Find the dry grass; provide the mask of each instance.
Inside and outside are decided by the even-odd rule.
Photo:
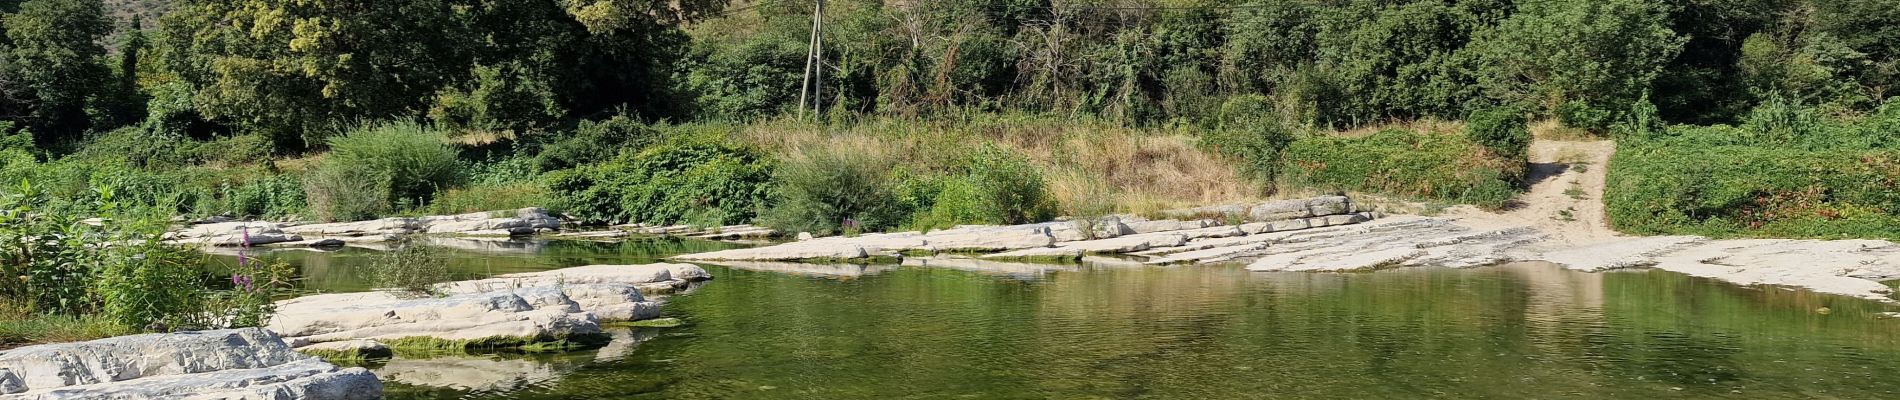
[[[1199,148],[1192,133],[1124,128],[1110,125],[1030,117],[994,116],[971,121],[933,122],[881,119],[820,133],[815,126],[782,121],[754,124],[741,129],[740,139],[778,154],[790,156],[813,151],[840,152],[867,155],[915,170],[943,170],[951,167],[974,146],[987,142],[1015,150],[1040,167],[1049,190],[1065,215],[1097,215],[1111,213],[1149,213],[1166,209],[1241,202],[1259,198],[1263,185],[1241,175],[1236,163]]]

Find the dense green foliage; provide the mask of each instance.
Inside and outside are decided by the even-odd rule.
[[[113,325],[135,329],[192,329],[262,325],[271,307],[271,297],[288,279],[282,264],[264,264],[259,260],[246,260],[258,268],[233,272],[231,286],[220,288],[202,283],[211,277],[197,265],[203,256],[195,250],[161,242],[167,216],[148,206],[120,202],[110,188],[98,188],[96,200],[87,204],[70,204],[66,207],[85,207],[85,215],[103,215],[99,221],[85,221],[73,216],[80,212],[49,212],[48,204],[56,201],[28,184],[0,199],[0,276],[10,277],[0,281],[0,306],[34,314],[99,317]]]
[[[782,225],[824,231],[1030,220],[1050,214],[1048,203],[1104,195],[1049,165],[1084,165],[1039,154],[1041,145],[1013,142],[969,156],[935,152],[936,161],[790,153],[735,134],[703,135],[679,128],[784,117],[800,97],[811,23],[809,1],[767,2],[616,0],[237,1],[175,0],[151,11],[98,0],[27,0],[0,3],[0,180],[33,182],[61,207],[96,200],[95,186],[178,214],[340,220],[423,212],[448,213],[546,204],[592,221],[725,224],[772,216]],[[1386,192],[1495,205],[1521,177],[1530,120],[1551,120],[1598,135],[1645,138],[1671,124],[1733,124],[1737,135],[1763,145],[1810,137],[1818,121],[1874,119],[1900,79],[1900,14],[1892,0],[1743,0],[1668,2],[1641,0],[1080,1],[956,0],[918,3],[844,0],[827,3],[820,120],[831,127],[891,119],[924,125],[976,115],[1012,115],[1191,134],[1265,183]],[[1464,136],[1380,134],[1365,138],[1331,138],[1321,133],[1416,121],[1466,121]],[[1852,134],[1802,147],[1809,152],[1887,148],[1879,134]],[[988,142],[978,134],[937,140]]]
[[[847,230],[879,231],[904,225],[917,209],[917,203],[901,201],[902,184],[908,174],[893,173],[894,162],[858,153],[818,151],[805,153],[786,161],[775,171],[774,182],[780,189],[764,219],[766,224],[783,230],[827,234]]]
[[[383,177],[387,179],[387,203],[398,205],[422,205],[432,199],[437,191],[459,184],[463,177],[457,151],[444,142],[440,133],[415,124],[405,123],[393,123],[359,128],[329,140],[330,150],[322,168],[333,168],[344,165],[359,166],[369,172],[365,177]]]
[[[758,214],[769,191],[770,161],[756,150],[727,143],[721,133],[716,131],[692,132],[688,126],[674,140],[631,153],[625,153],[608,160],[550,173],[547,177],[548,187],[555,197],[555,206],[589,222],[639,222],[665,224],[685,222],[714,226],[747,222]]]
[[[1678,126],[1647,139],[1625,141],[1612,161],[1605,201],[1612,223],[1622,231],[1697,235],[1844,238],[1863,237],[1900,238],[1900,162],[1900,106],[1889,105],[1872,117],[1850,121],[1813,116],[1813,111],[1772,103],[1756,110],[1748,123],[1738,127],[1719,126],[1705,127]]]
[[[879,231],[894,228],[933,229],[965,224],[1027,223],[1044,221],[1055,216],[1055,205],[1040,171],[1022,156],[990,143],[955,151],[966,155],[938,168],[918,168],[918,162],[907,163],[886,157],[835,151],[808,151],[781,164],[774,179],[778,190],[762,222],[784,231],[801,231],[822,234]]]
[[[1503,207],[1515,194],[1516,178],[1522,175],[1523,162],[1494,155],[1482,145],[1462,136],[1387,130],[1362,138],[1334,137],[1308,137],[1294,142],[1284,151],[1285,172],[1280,176],[1285,184],[1326,189],[1384,192],[1415,197],[1468,203],[1490,208]]]
[[[1512,108],[1494,108],[1475,112],[1467,119],[1464,133],[1467,139],[1482,145],[1492,154],[1506,159],[1521,160],[1527,158],[1532,137],[1527,127],[1527,122],[1522,111]]]

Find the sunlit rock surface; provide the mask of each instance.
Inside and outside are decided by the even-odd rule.
[[[655,264],[647,265],[595,265],[529,273],[501,275],[492,278],[439,284],[434,289],[441,297],[421,296],[389,291],[314,295],[281,301],[268,327],[302,345],[359,339],[393,340],[420,337],[447,340],[475,340],[493,338],[557,338],[600,333],[600,321],[649,319],[659,315],[661,303],[647,297],[651,293],[664,293],[684,287],[690,282],[711,278],[702,268],[687,264]]]
[[[383,386],[376,376],[362,368],[340,368],[310,356],[297,353],[271,332],[251,327],[244,329],[123,336],[86,342],[50,344],[25,347],[0,353],[0,398],[9,399],[335,399],[381,399]]]

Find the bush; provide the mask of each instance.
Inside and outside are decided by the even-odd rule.
[[[50,201],[44,193],[29,184],[12,189],[0,203],[0,254],[0,277],[0,300],[7,307],[33,314],[96,317],[108,325],[138,329],[211,329],[262,322],[268,314],[269,293],[249,296],[250,302],[219,302],[214,299],[232,297],[232,291],[209,287],[206,273],[199,268],[204,256],[196,250],[158,241],[167,228],[170,210],[136,202],[121,201],[108,186],[95,188],[96,197],[82,209],[57,210],[46,208]],[[273,288],[288,281],[287,265],[265,278]],[[103,222],[95,224],[79,223],[80,217],[103,216]]]
[[[864,230],[882,230],[902,225],[916,210],[899,201],[893,182],[892,163],[862,153],[819,150],[789,155],[774,173],[773,185],[777,189],[772,208],[764,215],[763,223],[785,232],[811,232],[822,235],[844,231],[846,227]]]
[[[625,115],[618,115],[606,120],[581,122],[572,134],[565,136],[554,142],[543,145],[533,165],[541,171],[550,171],[572,168],[582,165],[606,161],[620,154],[623,149],[642,149],[658,141],[661,136],[658,130]]]
[[[394,122],[359,127],[328,141],[331,151],[324,163],[326,167],[342,164],[359,165],[386,179],[386,204],[427,204],[437,191],[456,185],[462,177],[456,150],[445,143],[440,133],[422,125],[408,122]]]
[[[395,249],[378,253],[363,272],[365,280],[378,288],[402,291],[412,295],[430,295],[435,293],[434,284],[446,282],[450,279],[450,272],[446,263],[438,253],[442,250],[411,242],[399,243]]]
[[[1523,111],[1512,107],[1495,107],[1474,112],[1467,120],[1464,132],[1466,138],[1485,147],[1492,155],[1521,164],[1528,163],[1529,147],[1532,141],[1532,136],[1527,127],[1527,119]],[[1522,174],[1509,177],[1514,181],[1522,180]],[[1525,170],[1521,167],[1513,170],[1521,172]]]
[[[1516,195],[1514,176],[1522,176],[1523,162],[1496,156],[1479,144],[1463,136],[1387,130],[1362,138],[1322,136],[1303,138],[1292,143],[1284,152],[1284,170],[1278,183],[1287,187],[1310,187],[1323,189],[1367,191],[1472,204],[1488,208],[1501,208]]]
[[[1048,192],[1040,171],[1020,155],[987,143],[973,151],[956,171],[931,185],[915,185],[937,190],[928,210],[919,215],[913,225],[923,229],[948,227],[961,224],[1017,224],[1047,221],[1055,216],[1055,202]]]
[[[306,175],[303,182],[306,201],[312,218],[324,221],[349,221],[371,219],[391,211],[390,195],[391,179],[387,172],[365,164],[338,162],[331,161],[324,164]]]
[[[1296,138],[1293,131],[1277,117],[1267,99],[1258,95],[1245,95],[1232,98],[1222,106],[1220,124],[1214,129],[1203,134],[1201,144],[1223,155],[1242,160],[1248,172],[1264,181],[1272,181],[1279,172],[1281,151]]]
[[[650,147],[638,153],[623,155],[609,161],[549,173],[545,178],[556,207],[589,222],[636,222],[666,224],[685,222],[704,225],[734,224],[752,220],[765,203],[769,188],[771,167],[762,154],[752,149],[730,145],[718,136],[695,137],[686,136],[669,143]]]
[[[1829,238],[1900,238],[1900,155],[1900,148],[1799,146],[1779,144],[1785,140],[1804,141],[1781,134],[1762,134],[1784,129],[1715,127],[1675,127],[1667,137],[1621,144],[1611,162],[1605,196],[1606,212],[1613,227],[1626,233]]]

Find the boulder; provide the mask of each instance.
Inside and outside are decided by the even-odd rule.
[[[86,342],[51,344],[24,347],[0,354],[0,397],[27,399],[175,399],[179,398],[226,399],[381,399],[383,386],[376,376],[362,368],[340,368],[313,357],[294,352],[276,334],[258,328],[243,329],[122,336]]]

